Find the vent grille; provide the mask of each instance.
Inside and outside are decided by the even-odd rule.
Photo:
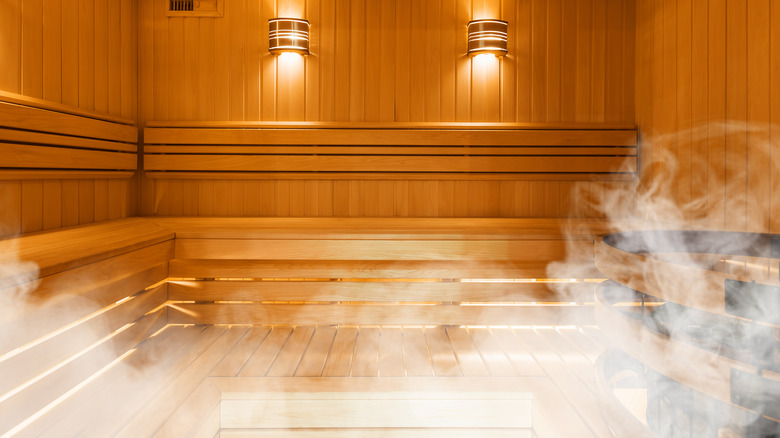
[[[195,0],[169,0],[169,11],[194,11],[195,4]]]

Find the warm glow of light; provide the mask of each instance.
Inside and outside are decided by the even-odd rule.
[[[2,362],[32,348],[62,333],[86,322],[134,298],[135,297],[125,297],[115,303],[90,314],[71,323],[42,337],[8,352],[0,356],[0,362]]]
[[[293,68],[298,65],[299,62],[301,66],[304,60],[303,55],[298,53],[290,52],[285,52],[278,55],[279,65],[280,68]]]
[[[150,290],[160,286],[167,283],[168,281],[168,279],[167,278],[160,281],[145,288],[145,290]]]
[[[186,309],[171,303],[168,303],[168,307],[169,307],[176,310],[181,312],[191,317],[198,317],[199,313]]]
[[[0,403],[1,403],[37,382],[94,349],[105,342],[126,330],[134,325],[134,323],[129,323],[99,340],[83,350],[68,358],[37,376],[19,386],[0,397]]]
[[[26,419],[0,437],[1,438],[9,438],[15,435],[69,398],[74,394],[92,382],[136,351],[136,349],[131,349],[77,385],[73,388],[56,399],[37,412]]]
[[[477,55],[472,58],[475,71],[475,73],[488,74],[494,70],[498,70],[499,59],[495,54],[491,53],[482,53]]]

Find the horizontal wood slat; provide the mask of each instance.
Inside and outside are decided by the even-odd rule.
[[[72,136],[68,136],[30,131],[7,129],[0,129],[0,141],[11,143],[31,143],[45,145],[64,146],[88,149],[94,149],[116,151],[133,152],[137,151],[137,143],[125,143]]]
[[[36,108],[13,104],[5,102],[0,99],[0,119],[4,127],[66,135],[100,139],[112,141],[131,143],[137,142],[138,131],[136,127],[100,120]]]
[[[173,259],[169,264],[171,277],[178,278],[371,278],[416,279],[429,278],[433,279],[450,278],[545,278],[548,261],[526,261],[518,262],[496,261],[473,261],[434,260],[394,261],[379,260],[367,261],[290,260],[285,261],[273,260],[237,260]],[[588,278],[603,278],[603,274],[584,259],[581,273]]]
[[[579,179],[608,175],[617,179],[636,173],[637,151],[637,137],[634,129],[584,129],[580,128],[534,129],[509,125],[455,129],[449,124],[417,126],[408,124],[399,126],[346,128],[340,125],[319,125],[292,127],[282,124],[278,127],[266,124],[259,127],[192,124],[178,127],[146,127],[145,132],[145,169],[157,178],[173,177],[179,172],[186,172],[189,177],[218,173],[221,177],[240,172],[242,177],[255,174],[301,173],[313,178],[333,178],[332,173],[345,173],[357,178],[370,178],[371,174],[406,175],[461,175],[533,174],[537,177],[549,174],[557,177],[574,175]]]
[[[445,129],[367,129],[363,128],[343,129],[282,129],[158,128],[146,128],[144,132],[145,144],[211,144],[234,145],[406,145],[429,146],[597,146],[601,145],[616,146],[633,146],[637,144],[636,131],[625,129],[620,130],[574,129],[569,130],[527,129],[487,129],[467,130]]]
[[[426,260],[540,261],[561,260],[565,258],[567,245],[565,241],[524,241],[480,241],[476,240],[465,243],[459,240],[424,240],[402,241],[370,240],[260,240],[225,239],[176,239],[176,258],[181,259],[199,259],[206,256],[212,259],[257,260]]]
[[[626,158],[618,157],[559,157],[538,156],[534,157],[434,156],[419,157],[413,156],[311,156],[289,155],[258,156],[254,155],[145,155],[145,169],[152,171],[210,171],[291,172],[372,172],[416,173],[437,172],[524,173],[587,173],[632,172],[636,170],[635,164],[626,164]]]
[[[350,301],[403,302],[539,302],[559,299],[547,283],[516,283],[438,282],[314,281],[172,281],[169,285],[169,299],[188,301],[260,301],[267,300],[290,301]],[[569,299],[580,301],[592,301],[595,283],[577,283],[566,286],[573,292]]]
[[[593,306],[543,306],[539,305],[514,307],[494,306],[428,305],[344,304],[245,304],[233,303],[211,304],[182,304],[172,304],[169,310],[169,324],[280,324],[303,325],[332,324],[385,325],[407,324],[414,325],[449,325],[456,324],[479,325],[593,325]]]
[[[143,149],[147,153],[177,154],[270,155],[401,155],[422,156],[429,155],[456,156],[465,154],[477,156],[483,155],[488,156],[496,155],[505,156],[531,156],[535,155],[556,156],[574,155],[579,156],[597,156],[601,155],[620,156],[629,156],[636,155],[636,147],[599,147],[581,146],[563,147],[503,146],[499,147],[483,146],[470,146],[456,147],[440,146],[436,147],[414,146],[278,146],[271,145],[265,146],[200,145],[168,145],[164,146],[148,145]]]
[[[135,126],[135,121],[131,119],[116,116],[101,112],[92,111],[65,104],[57,103],[51,100],[41,99],[25,95],[8,92],[0,89],[0,101],[12,104],[14,104],[72,115],[96,120],[105,121],[122,125]]]
[[[0,143],[0,149],[4,155],[2,162],[3,167],[32,169],[33,168],[60,169],[87,170],[99,169],[106,170],[134,170],[137,165],[137,156],[132,153],[100,151],[66,148],[43,146]]]
[[[131,122],[111,117],[104,117],[84,111],[71,110],[66,106],[54,104],[48,106],[42,101],[29,102],[6,94],[0,94],[0,151],[3,157],[0,161],[0,179],[30,179],[34,176],[24,174],[32,172],[40,179],[91,179],[97,177],[115,177],[128,178],[137,168],[137,150],[138,130]],[[101,171],[100,175],[83,173],[87,171]],[[44,169],[42,174],[34,173]]]

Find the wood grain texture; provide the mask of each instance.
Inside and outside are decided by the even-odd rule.
[[[633,37],[634,8],[623,0],[608,9],[602,6],[603,20],[590,20],[590,1],[552,3],[500,0],[477,5],[435,0],[419,6],[416,2],[300,2],[290,5],[262,4],[241,1],[231,2],[222,18],[199,18],[197,36],[184,35],[182,64],[197,50],[209,57],[216,56],[213,75],[201,58],[200,68],[182,70],[170,53],[182,44],[176,21],[167,18],[162,7],[151,8],[152,0],[140,0],[139,10],[151,15],[139,22],[139,36],[154,34],[154,45],[140,53],[140,88],[155,91],[144,96],[141,120],[173,121],[180,117],[170,111],[173,99],[170,81],[184,73],[183,83],[191,86],[201,110],[194,120],[343,122],[506,122],[510,123],[585,122],[633,124]],[[442,199],[435,211],[430,203],[423,210],[408,202],[419,202],[403,189],[378,192],[376,187],[342,174],[345,187],[320,177],[304,193],[330,195],[335,187],[335,203],[320,196],[316,203],[296,190],[277,192],[272,206],[260,213],[244,211],[243,215],[300,215],[300,205],[308,206],[302,214],[322,216],[350,216],[459,215],[450,209],[462,192],[433,189],[440,182],[428,187],[427,197]],[[267,38],[251,31],[277,15],[280,8],[311,21],[310,57],[274,57],[267,53]],[[482,66],[465,55],[467,37],[462,27],[477,15],[510,20],[510,55]],[[489,196],[472,201],[491,205],[475,205],[458,214],[491,216],[502,210],[491,188]],[[154,189],[169,190],[158,172],[154,181],[145,182],[143,198],[153,198]],[[350,132],[338,139],[344,144],[371,144]],[[544,25],[531,31],[531,8],[543,16]],[[372,202],[379,195],[393,198],[393,211]],[[573,209],[539,209],[547,214],[574,215]],[[405,184],[404,180],[381,174],[377,179],[392,184]],[[547,201],[551,205],[562,205],[559,192]],[[192,174],[198,185],[205,184],[206,174]],[[216,98],[215,112],[202,106]],[[425,38],[418,50],[411,50],[417,38]],[[571,45],[575,25],[578,44]],[[535,101],[536,114],[531,112],[532,93]],[[243,45],[243,56],[233,51]],[[172,211],[164,206],[156,214]],[[285,180],[268,174],[267,179]],[[341,193],[348,197],[341,206]],[[527,176],[549,179],[555,176]],[[244,206],[249,203],[245,189]],[[144,214],[156,213],[151,207]],[[228,178],[224,174],[209,178]]]
[[[777,178],[778,168],[772,152],[775,141],[770,115],[778,99],[772,79],[778,63],[772,29],[774,9],[764,1],[638,0],[636,4],[636,56],[648,68],[636,70],[636,84],[646,83],[647,87],[637,86],[636,119],[643,142],[643,185],[659,189],[659,194],[675,208],[659,213],[667,219],[675,214],[682,222],[711,228],[763,232],[769,232],[777,221],[776,199],[770,187]]]

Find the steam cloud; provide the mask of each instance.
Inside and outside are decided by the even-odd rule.
[[[701,230],[722,227],[722,220],[707,215],[708,204],[724,200],[708,198],[706,189],[701,196],[692,195],[689,200],[683,202],[675,194],[675,186],[689,169],[680,169],[674,155],[663,149],[680,139],[690,139],[692,144],[699,141],[707,142],[708,127],[704,126],[669,136],[657,136],[643,141],[643,148],[662,147],[654,151],[652,159],[644,168],[650,170],[651,175],[640,175],[640,179],[616,188],[606,189],[600,199],[591,199],[585,192],[587,184],[578,187],[573,199],[589,202],[589,210],[602,213],[612,233],[646,229],[681,230]],[[704,272],[714,270],[748,276],[755,281],[778,281],[777,261],[755,265],[745,258],[733,257],[707,257],[695,254],[676,233],[636,233],[637,241],[623,243],[667,261],[700,269],[701,274],[674,278],[662,277],[652,269],[643,269],[642,276],[666,290],[686,291],[704,296],[724,286],[706,279]],[[756,333],[737,324],[708,327],[710,321],[700,313],[682,306],[664,305],[664,311],[650,313],[651,324],[672,338],[691,339],[691,327],[698,327],[708,341],[721,346],[749,345],[762,349],[753,353],[777,367],[777,328],[774,342],[767,343],[754,338]],[[729,409],[721,405],[709,406],[694,398],[680,403],[688,403],[691,411],[697,411],[701,417],[688,419],[687,431],[681,430],[679,420],[671,420],[653,428],[659,436],[700,436],[703,431],[719,433],[719,429],[728,428],[742,436],[771,436],[779,430],[763,430],[755,424],[757,417],[735,408]],[[592,260],[592,248],[584,248],[569,244],[566,261],[551,263],[547,268],[548,278],[586,277],[593,265],[582,260]],[[708,183],[724,188],[723,193],[746,193],[745,179],[737,183],[722,179],[723,170],[708,168],[706,157],[704,162],[690,163],[698,175],[704,175],[704,181],[696,181],[706,187]],[[679,400],[683,385],[651,371],[646,376],[649,384],[647,392]],[[673,349],[677,343],[670,343],[665,355],[670,367],[694,367],[702,379],[721,379],[712,364],[673,363],[680,357]],[[756,242],[742,234],[730,241],[723,241],[721,232],[707,245],[717,253],[718,248],[751,248]],[[733,123],[718,130],[746,138],[768,140],[769,126],[748,131],[738,129]],[[771,393],[772,388],[756,388],[754,398],[769,404],[780,395]],[[762,155],[759,161],[771,167],[771,175],[780,175],[780,159]],[[566,284],[556,284],[556,290],[562,301],[572,301],[573,293]],[[777,318],[780,309],[761,307],[756,319]],[[760,154],[771,151],[771,147],[750,147],[747,154]],[[747,217],[748,229],[768,232],[763,224],[750,223],[751,218]],[[740,199],[733,203],[739,211],[747,211],[747,201]],[[572,225],[566,230],[571,236],[583,232]],[[760,201],[768,205],[771,201],[771,188]],[[645,345],[645,339],[628,339],[624,341]],[[727,166],[745,166],[746,162],[725,164]],[[756,412],[762,412],[764,405],[752,406]],[[674,417],[674,411],[659,414]],[[620,336],[620,333],[608,333],[608,337]]]

